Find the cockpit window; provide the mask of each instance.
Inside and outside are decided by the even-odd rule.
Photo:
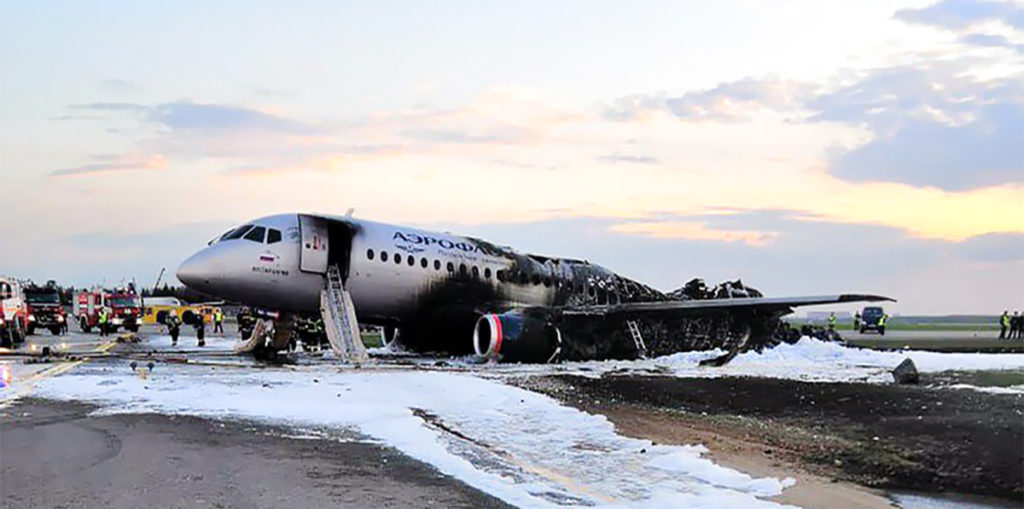
[[[250,230],[244,237],[245,239],[259,243],[263,243],[266,229],[261,226],[257,226]]]
[[[221,241],[241,238],[245,233],[251,229],[253,225],[249,224],[239,227],[225,234],[221,237]]]
[[[282,240],[282,235],[280,230],[274,229],[270,228],[272,229],[268,229],[266,244],[272,244],[278,242]]]

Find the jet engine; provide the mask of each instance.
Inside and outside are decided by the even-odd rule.
[[[474,329],[473,346],[477,355],[495,358],[503,362],[518,362],[537,363],[552,362],[558,359],[561,350],[562,336],[560,330],[543,316],[524,313],[520,311],[511,311],[499,314],[485,314],[478,319]]]

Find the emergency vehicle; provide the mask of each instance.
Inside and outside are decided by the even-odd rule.
[[[11,347],[25,340],[29,314],[22,285],[17,280],[7,277],[0,277],[0,302],[2,302],[2,309],[0,309],[0,343],[4,347]]]
[[[62,301],[59,288],[51,282],[44,286],[30,284],[24,287],[24,292],[28,309],[27,335],[32,335],[37,327],[45,328],[55,335],[59,335],[65,330],[66,314]]]
[[[95,327],[99,328],[99,315],[101,309],[105,308],[109,311],[108,332],[115,332],[122,327],[126,330],[137,333],[142,319],[142,305],[140,297],[136,294],[128,291],[118,291],[112,292],[101,289],[80,292],[76,297],[74,303],[75,307],[74,314],[81,330],[87,333]]]

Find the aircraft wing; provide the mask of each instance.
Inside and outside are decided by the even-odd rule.
[[[841,294],[821,296],[732,298],[628,303],[609,305],[568,306],[557,308],[563,315],[608,315],[625,314],[636,315],[649,314],[698,315],[721,311],[737,311],[744,310],[788,313],[792,308],[801,306],[857,302],[874,302],[887,301],[896,302],[895,299],[883,296],[866,294]]]

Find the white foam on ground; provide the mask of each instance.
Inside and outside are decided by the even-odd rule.
[[[653,446],[649,441],[622,437],[605,418],[564,406],[549,397],[468,374],[416,371],[394,372],[369,372],[361,370],[342,372],[326,367],[292,370],[258,371],[160,364],[149,378],[142,381],[123,365],[108,373],[84,365],[80,374],[60,376],[40,382],[36,394],[43,397],[91,401],[103,404],[107,412],[144,412],[179,413],[218,418],[244,418],[298,427],[323,426],[354,430],[397,449],[502,500],[523,507],[563,507],[567,506],[760,508],[780,506],[760,498],[779,494],[793,480],[755,479],[711,462],[702,447]]]
[[[749,376],[823,382],[840,382],[849,381],[880,382],[893,381],[889,372],[907,358],[912,359],[920,372],[937,372],[953,370],[1024,370],[1024,354],[1002,353],[946,353],[922,351],[880,351],[843,346],[843,344],[805,337],[794,344],[782,344],[759,353],[751,351],[741,354],[723,367],[701,367],[700,361],[722,355],[722,351],[698,352],[684,352],[652,359],[633,361],[602,361],[571,363],[552,366],[496,366],[493,373],[544,374],[562,373],[589,376],[600,376],[610,372],[641,373],[645,372],[686,377]]]

